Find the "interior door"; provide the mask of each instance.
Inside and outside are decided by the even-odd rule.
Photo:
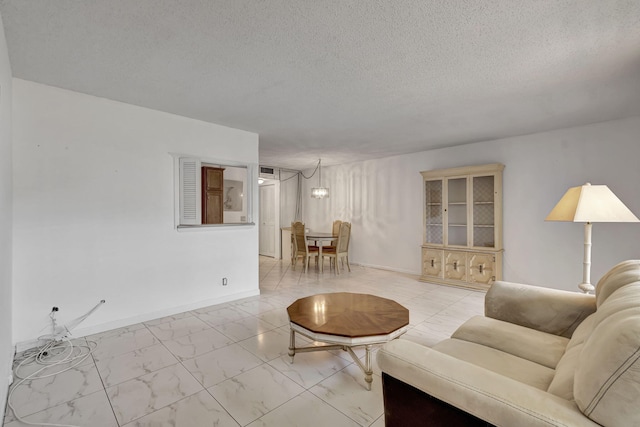
[[[259,230],[259,254],[261,255],[275,257],[275,229],[276,225],[275,216],[275,185],[261,185],[259,193],[259,219],[260,223]]]

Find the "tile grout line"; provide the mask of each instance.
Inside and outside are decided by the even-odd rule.
[[[92,351],[91,355],[94,365],[103,387],[103,391],[106,397],[108,403],[114,416],[115,421],[118,426],[119,427],[121,427],[120,421],[119,421],[115,412],[115,410],[107,392],[105,383],[101,373],[97,366],[97,363],[94,356]],[[98,345],[99,345],[96,341],[96,349]]]
[[[202,389],[194,393],[170,404],[157,409],[136,419],[139,419],[143,417],[154,413],[195,395],[203,391],[204,391],[214,399],[218,404],[236,423],[240,424],[216,398],[209,392],[208,388],[203,385],[184,364],[185,361],[175,355],[171,351],[164,343],[164,341],[158,338],[163,346],[168,350],[170,354],[177,359],[179,364],[183,367],[196,382],[202,386]],[[194,314],[193,316],[204,322],[208,327],[208,329],[216,330],[217,332],[230,339],[232,338],[226,336],[219,331],[213,326],[204,321]],[[196,357],[210,353],[219,349],[215,349]],[[220,348],[228,347],[230,345],[226,345]],[[197,358],[195,357],[186,360],[191,360]],[[135,421],[134,419],[129,422]],[[234,340],[234,344],[236,343]]]

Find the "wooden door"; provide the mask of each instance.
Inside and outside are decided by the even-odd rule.
[[[223,224],[223,189],[224,185],[223,168],[210,167],[206,166],[202,168],[202,224]]]

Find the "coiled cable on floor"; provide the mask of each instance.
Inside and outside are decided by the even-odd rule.
[[[55,376],[79,366],[91,355],[97,346],[97,343],[88,340],[86,344],[74,345],[72,341],[66,337],[58,341],[50,340],[45,344],[34,351],[29,352],[22,356],[23,360],[18,364],[14,370],[14,376],[20,380],[16,385],[12,387],[8,397],[7,404],[12,411],[16,420],[25,424],[42,426],[63,427],[79,427],[71,424],[41,423],[31,422],[27,421],[19,415],[13,405],[12,400],[13,393],[23,384],[27,381],[51,377]],[[28,375],[21,374],[20,370],[30,363],[34,363],[41,367],[34,372]],[[57,366],[71,363],[71,365],[63,367],[59,370],[41,375],[45,370],[53,368]],[[64,356],[56,360],[56,357],[62,355]]]

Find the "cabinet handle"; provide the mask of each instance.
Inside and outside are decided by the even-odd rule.
[[[435,263],[434,264],[434,259],[431,259],[431,263],[430,261],[431,265],[432,269],[433,268]]]
[[[482,274],[484,270],[484,265],[482,264],[480,264],[478,268],[479,268],[479,273]]]
[[[456,260],[453,264],[453,267],[456,272],[458,269],[458,263]]]

